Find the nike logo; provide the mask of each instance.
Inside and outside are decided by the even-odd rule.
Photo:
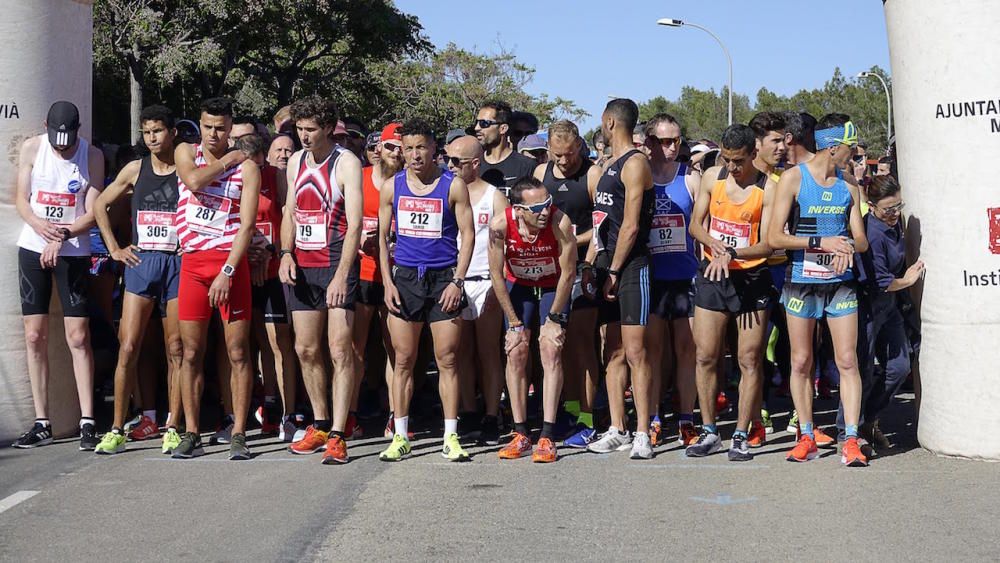
[[[244,310],[240,309],[242,310],[236,310],[232,311],[232,314],[235,315],[241,314]]]

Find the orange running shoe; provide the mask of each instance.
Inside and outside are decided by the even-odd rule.
[[[346,422],[345,429],[343,436],[345,440],[355,439],[359,439],[363,438],[364,432],[362,427],[358,421],[356,415],[352,413],[350,413]]]
[[[327,465],[347,463],[349,460],[346,443],[340,436],[330,436],[327,442],[325,451],[322,457],[322,463]]]
[[[310,425],[307,429],[305,435],[302,440],[293,443],[289,446],[289,450],[293,453],[303,455],[312,454],[323,450],[329,438],[328,433],[317,429],[314,425]]]
[[[817,447],[824,448],[836,448],[836,439],[825,433],[821,428],[817,426],[814,429],[815,440]]]
[[[788,461],[803,462],[811,460],[818,456],[818,450],[815,441],[807,435],[803,435],[798,441],[796,445],[788,454],[786,458]]]
[[[659,445],[659,438],[662,431],[662,425],[660,420],[657,415],[653,420],[650,425],[649,435],[651,444],[654,447]]]
[[[753,421],[750,426],[750,430],[748,434],[748,446],[751,448],[760,448],[766,444],[766,429],[761,421]]]
[[[530,439],[525,435],[515,432],[511,441],[505,446],[498,453],[500,459],[517,459],[531,454],[532,446]]]
[[[532,461],[536,463],[548,463],[555,462],[558,456],[556,447],[550,438],[541,438],[538,443],[532,457]]]
[[[699,435],[695,427],[692,423],[684,423],[679,426],[679,432],[678,441],[682,446],[686,447],[694,444],[698,441]]]
[[[724,391],[719,391],[719,392],[716,398],[716,409],[717,415],[721,415],[728,412],[729,406],[729,401]]]
[[[868,460],[861,450],[856,437],[848,437],[842,448],[842,456],[841,460],[844,465],[851,467],[864,467],[868,466]]]
[[[160,433],[159,429],[155,422],[150,418],[144,415],[143,415],[140,420],[139,424],[133,427],[128,434],[129,438],[135,441],[140,441],[159,437]]]

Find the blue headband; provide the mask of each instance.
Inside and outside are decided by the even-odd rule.
[[[843,144],[848,146],[852,146],[858,144],[858,137],[857,130],[853,123],[849,121],[843,125],[815,131],[814,136],[816,144],[816,148],[820,150],[832,147],[838,144]]]

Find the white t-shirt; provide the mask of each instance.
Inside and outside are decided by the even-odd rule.
[[[86,213],[85,199],[91,184],[89,169],[89,143],[80,136],[76,151],[71,159],[65,160],[58,157],[48,140],[47,134],[39,135],[39,143],[31,174],[29,190],[29,199],[32,209],[37,216],[67,229],[75,220]],[[60,256],[90,256],[90,243],[89,232],[69,239],[60,248]],[[25,223],[16,246],[41,254],[47,242]]]

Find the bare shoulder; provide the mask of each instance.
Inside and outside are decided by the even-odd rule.
[[[33,136],[24,140],[21,144],[19,154],[19,160],[20,164],[32,164],[40,146],[40,136]]]

